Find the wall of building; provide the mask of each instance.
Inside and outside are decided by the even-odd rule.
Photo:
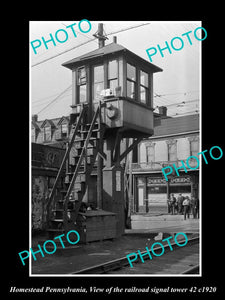
[[[32,212],[32,232],[44,230],[46,227],[46,206],[47,202],[46,200],[49,194],[48,182],[48,178],[45,176],[41,176],[35,175],[37,176],[32,176],[32,206],[31,204]]]
[[[136,169],[133,169],[135,187],[134,190],[134,211],[139,212],[149,212],[156,207],[160,210],[165,213],[167,212],[167,201],[170,193],[174,193],[176,198],[180,192],[183,196],[187,196],[191,197],[191,195],[198,196],[198,183],[199,179],[198,170],[185,173],[184,170],[180,172],[180,176],[176,176],[173,178],[169,179],[169,182],[166,181],[161,171],[163,167],[170,164],[168,150],[171,143],[176,146],[175,160],[179,167],[182,159],[184,163],[191,154],[191,146],[190,141],[194,140],[199,142],[197,133],[192,134],[160,137],[152,137],[142,142],[139,146],[138,151],[138,164],[136,164]],[[152,163],[150,160],[149,162],[147,147],[154,147],[154,155],[151,154]]]
[[[142,163],[147,162],[147,156],[146,147],[149,143],[150,141],[155,144],[155,162],[166,161],[168,161],[168,148],[167,141],[170,139],[162,138],[161,140],[151,139],[151,138],[147,141],[143,141],[139,146],[139,162]],[[173,138],[178,142],[176,142],[177,146],[177,160],[186,160],[190,155],[190,143],[187,136],[185,137],[177,137]]]
[[[47,199],[53,186],[59,168],[65,152],[65,150],[49,146],[38,144],[32,143],[32,152],[31,156],[32,160],[31,185],[31,198],[32,228],[32,232],[41,231],[46,229],[47,225],[46,215],[46,211]]]

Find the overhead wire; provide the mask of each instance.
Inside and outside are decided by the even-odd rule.
[[[185,105],[186,104],[190,103],[197,102],[200,100],[198,99],[193,99],[195,100],[185,101],[179,102],[170,104],[168,105],[164,105],[167,107],[173,106],[177,106],[181,104]],[[158,107],[158,106],[159,105],[155,106]]]
[[[164,97],[166,95],[176,95],[181,94],[185,95],[191,92],[185,92],[183,93],[164,94],[162,95],[157,93],[156,92],[154,97],[156,98],[158,97],[157,101],[160,100],[164,101],[164,106],[168,107],[171,106],[176,106],[180,104],[187,104],[189,103],[198,101],[199,100],[185,101],[184,101],[176,103],[171,103],[171,99],[170,101],[169,99]],[[31,67],[33,67],[40,64],[45,62],[56,57],[72,50],[88,43],[94,41],[97,43],[96,39],[85,35],[86,34],[81,34],[84,35],[89,39],[89,40],[64,51],[42,61],[32,65]],[[145,24],[141,24],[133,26],[119,30],[108,33],[107,36],[117,33],[123,32],[128,30],[151,24],[152,23],[143,23]],[[46,109],[60,98],[72,85],[71,85],[63,91],[55,98],[51,101],[43,108],[37,113],[39,113]],[[42,102],[41,100],[36,102],[36,106],[37,105],[40,106],[37,103]],[[66,25],[62,23],[65,27]],[[166,30],[168,31],[167,27]],[[48,97],[47,97],[48,99],[50,98]],[[170,104],[167,103],[169,102]],[[166,100],[166,104],[165,102]]]
[[[170,117],[182,115],[192,114],[195,113],[199,113],[199,110],[192,110],[194,111],[190,111],[185,113],[176,113],[172,115],[170,115]]]
[[[48,107],[55,102],[68,90],[73,86],[71,84],[64,90],[55,98],[43,108],[36,114],[39,114],[40,113]]]
[[[95,36],[94,38],[82,43],[71,48],[63,51],[50,57],[43,60],[32,65],[30,66],[33,67],[34,67],[50,60],[61,55],[63,55],[63,54],[80,47],[86,44],[95,40],[96,40]],[[142,24],[134,26],[117,31],[112,32],[107,34],[107,36],[117,33],[118,33],[132,29],[137,28],[141,26],[149,25],[151,23],[146,23]]]

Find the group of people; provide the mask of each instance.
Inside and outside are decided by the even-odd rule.
[[[190,200],[189,196],[185,196],[185,197],[180,193],[177,198],[173,195],[175,194],[170,194],[170,197],[167,202],[168,204],[168,213],[175,214],[183,214],[184,216],[184,220],[186,220],[187,216],[189,219],[189,215],[192,214],[193,216],[193,218],[199,218],[199,199],[192,196]]]

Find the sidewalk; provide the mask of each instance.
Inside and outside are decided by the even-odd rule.
[[[183,232],[197,233],[199,232],[199,228],[200,220],[198,219],[193,219],[191,215],[189,219],[184,220],[184,216],[182,215],[171,215],[169,214],[165,215],[155,216],[144,214],[145,215],[140,215],[136,214],[138,215],[132,215],[131,218],[131,232],[162,232],[166,233]]]

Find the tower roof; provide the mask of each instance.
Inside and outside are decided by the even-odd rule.
[[[112,55],[113,54],[126,54],[126,56],[131,57],[132,57],[137,60],[137,62],[147,65],[151,68],[152,72],[157,72],[162,71],[162,69],[155,65],[142,58],[129,50],[121,45],[120,45],[116,43],[110,43],[110,44],[87,53],[68,61],[62,64],[62,66],[64,66],[70,69],[74,69],[73,68],[83,64],[88,61],[97,59],[98,58]]]

